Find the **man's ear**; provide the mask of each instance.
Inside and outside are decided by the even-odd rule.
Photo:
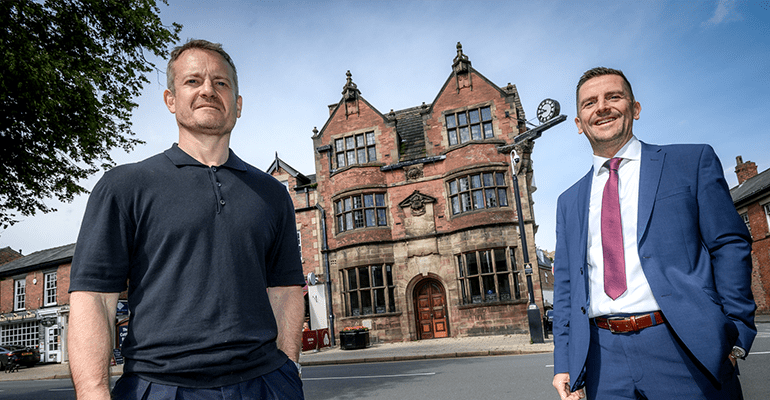
[[[240,118],[242,109],[242,97],[239,95],[236,102],[237,110],[236,117],[239,118]]]
[[[580,120],[577,116],[574,121],[578,130],[578,133],[580,134],[584,133],[583,132],[581,125]]]
[[[170,90],[166,89],[163,94],[164,102],[167,107],[172,114],[176,113],[175,112],[175,96]]]

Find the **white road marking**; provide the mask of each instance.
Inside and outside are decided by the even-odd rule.
[[[309,381],[332,380],[360,379],[368,379],[391,378],[407,377],[422,376],[431,376],[436,374],[434,371],[429,373],[400,374],[390,375],[381,375],[359,376],[349,376],[331,377],[309,378],[303,378],[302,381]]]

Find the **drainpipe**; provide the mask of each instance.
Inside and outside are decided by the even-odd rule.
[[[324,270],[326,291],[327,303],[327,309],[329,324],[331,343],[332,347],[336,346],[336,342],[334,332],[334,318],[332,302],[332,295],[331,284],[330,267],[328,250],[328,244],[326,226],[326,214],[324,208],[319,204],[314,205],[321,213],[322,243],[322,250],[324,258]]]

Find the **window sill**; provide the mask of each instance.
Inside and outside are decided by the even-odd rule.
[[[345,232],[339,232],[335,234],[335,238],[338,238],[346,236],[349,234],[361,233],[369,231],[386,230],[390,230],[391,228],[387,225],[385,226],[366,227],[360,228],[356,228],[344,231]]]
[[[476,209],[468,211],[461,212],[457,214],[451,214],[449,217],[450,220],[467,216],[471,216],[479,213],[495,211],[512,211],[511,205],[506,205],[504,206],[500,206]]]
[[[358,168],[369,168],[373,167],[380,168],[386,165],[385,163],[377,161],[377,162],[358,164],[351,165],[336,169],[332,169],[330,173],[331,176],[353,169]]]
[[[519,299],[515,300],[509,300],[489,302],[478,303],[468,304],[463,304],[459,305],[458,309],[461,310],[472,309],[482,307],[495,306],[514,305],[527,304],[528,301],[525,299]]]
[[[341,321],[360,319],[384,318],[391,317],[397,317],[402,315],[402,312],[388,312],[390,313],[368,314],[356,316],[351,316],[341,317],[337,320]]]
[[[504,139],[496,138],[489,138],[477,140],[471,140],[463,143],[451,145],[450,144],[444,154],[454,151],[469,145],[480,144],[488,144],[503,145],[507,144]]]

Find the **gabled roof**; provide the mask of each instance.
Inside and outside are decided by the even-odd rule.
[[[26,256],[22,257],[0,266],[0,276],[5,276],[30,271],[53,267],[63,264],[71,262],[75,248],[75,243],[58,247],[39,251]]]
[[[5,247],[1,249],[0,250],[0,265],[18,258],[22,257],[22,254],[14,250],[8,246]]]
[[[388,114],[383,114],[362,97],[360,91],[352,80],[352,74],[348,70],[346,83],[343,87],[342,97],[336,105],[330,105],[331,112],[329,117],[320,131],[314,130],[313,140],[322,136],[336,114],[345,110],[344,102],[353,100],[362,102],[375,113],[382,118],[385,123],[395,124],[395,128],[398,139],[398,152],[399,156],[398,165],[426,158],[425,128],[422,116],[432,113],[435,103],[449,87],[459,74],[472,74],[500,93],[500,97],[511,98],[520,120],[525,120],[523,108],[515,85],[509,84],[502,88],[498,86],[472,67],[468,56],[463,53],[461,43],[457,42],[457,55],[453,61],[452,71],[438,92],[433,102],[395,112],[391,110]],[[326,151],[330,149],[330,144],[315,149],[319,151]]]
[[[765,194],[770,194],[770,168],[764,171],[738,185],[730,190],[730,192],[733,202],[736,207],[740,207],[751,201],[756,197]]]
[[[342,105],[347,101],[357,101],[362,102],[377,115],[382,118],[384,122],[388,123],[388,118],[362,96],[360,90],[357,89],[357,85],[352,82],[352,75],[349,70],[346,73],[346,84],[343,86],[342,97],[336,105],[333,104],[329,106],[331,110],[329,117],[320,131],[314,130],[314,139],[323,135],[323,134],[333,119],[337,112],[343,111],[346,109]]]
[[[275,159],[266,172],[271,175],[275,171],[280,168],[287,172],[293,177],[297,180],[297,186],[301,186],[309,184],[314,182],[315,174],[311,175],[313,178],[306,176],[301,173],[279,158],[277,152],[276,153]]]
[[[538,265],[543,268],[551,269],[553,268],[553,264],[552,260],[548,257],[547,257],[545,253],[542,249],[538,248],[537,247],[536,252],[536,253],[538,261]]]

